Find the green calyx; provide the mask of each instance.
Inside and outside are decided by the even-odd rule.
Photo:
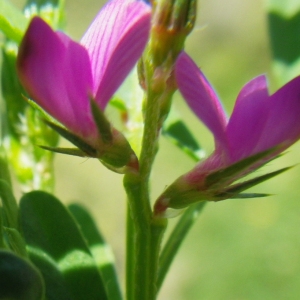
[[[120,132],[113,128],[113,139],[112,143],[104,145],[103,149],[101,149],[101,153],[99,157],[100,161],[108,168],[118,173],[137,172],[139,168],[138,160],[135,154],[127,140]]]
[[[126,138],[118,131],[112,127],[110,123],[106,118],[103,112],[99,108],[95,101],[91,99],[91,107],[92,113],[98,132],[98,139],[96,142],[97,147],[92,146],[83,139],[55,122],[45,119],[44,122],[54,130],[78,148],[65,148],[44,146],[42,145],[39,147],[53,152],[76,156],[85,157],[97,158],[109,169],[119,173],[136,172],[138,169],[138,160]]]
[[[104,165],[110,169],[116,172],[121,173],[126,173],[130,169],[138,170],[138,161],[136,156],[129,143],[122,133],[112,127],[110,123],[105,116],[102,110],[98,106],[96,102],[92,99],[90,99],[91,110],[95,123],[97,127],[100,139],[99,144],[99,149],[97,149],[97,156]]]
[[[269,196],[269,194],[261,193],[242,193],[246,190],[278,175],[290,169],[292,167],[287,167],[241,182],[236,182],[237,180],[262,167],[269,161],[278,157],[275,154],[279,152],[280,147],[278,146],[256,154],[252,156],[248,157],[229,166],[206,174],[202,174],[202,177],[198,180],[194,182],[190,182],[187,175],[191,175],[195,171],[193,170],[186,174],[180,177],[167,188],[163,194],[159,197],[154,206],[154,213],[157,215],[165,215],[165,213],[168,208],[181,209],[198,202],[205,201],[220,201],[228,199],[241,199],[263,197]]]

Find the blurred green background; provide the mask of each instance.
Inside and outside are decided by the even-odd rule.
[[[280,176],[252,189],[253,191],[274,194],[269,198],[251,200],[229,200],[217,203],[209,203],[206,207],[185,241],[171,269],[164,286],[159,296],[159,300],[206,300],[299,299],[300,291],[300,167],[296,167]],[[272,91],[278,88],[272,79],[269,43],[267,32],[267,20],[263,0],[201,0],[199,4],[196,28],[187,40],[186,49],[206,74],[220,96],[228,113],[232,110],[237,94],[243,85],[252,78],[263,73],[267,73]],[[122,176],[110,173],[97,160],[74,158],[57,154],[56,161],[56,195],[66,203],[75,201],[83,204],[90,210],[114,251],[120,278],[124,282],[124,259],[125,197],[122,187]],[[152,200],[156,198],[167,185],[184,172],[189,171],[195,163],[163,138],[152,176]],[[78,41],[105,1],[85,0],[66,0],[67,32]],[[211,134],[203,127],[189,110],[177,93],[174,105],[187,121],[188,125],[208,154],[213,150],[213,142]],[[278,169],[284,166],[296,164],[300,161],[300,143],[289,149],[287,154],[265,167],[260,173]],[[22,8],[24,1],[11,1]],[[176,223],[176,218],[169,221],[171,228]]]

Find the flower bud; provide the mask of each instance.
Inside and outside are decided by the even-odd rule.
[[[196,17],[196,0],[158,0],[153,2],[153,8],[154,12],[153,17],[153,22],[150,39],[151,50],[153,53],[154,65],[158,66],[163,64],[166,60],[170,60],[170,63],[173,64],[179,54],[183,49],[185,40],[188,34],[190,33],[194,26]]]
[[[173,72],[175,62],[179,54],[184,48],[184,43],[187,36],[193,28],[195,23],[196,9],[197,0],[158,0],[152,2],[153,10],[153,17],[149,43],[142,60],[139,64],[139,80],[142,88],[148,91],[156,100],[159,106],[160,114],[158,122],[160,128],[166,118],[170,110],[172,95],[176,91],[177,86]]]

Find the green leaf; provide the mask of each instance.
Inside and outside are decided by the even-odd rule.
[[[269,32],[271,44],[271,49],[273,53],[273,65],[275,74],[280,85],[282,85],[296,76],[298,76],[300,72],[300,33],[299,35],[300,27],[300,2],[297,0],[287,0],[283,1],[279,0],[269,0],[268,7],[268,18]]]
[[[5,34],[7,38],[13,40],[18,43],[20,42],[27,27],[28,21],[22,13],[21,11],[20,11],[16,8],[7,0],[1,0],[0,3],[0,30]]]
[[[162,134],[169,140],[178,147],[189,156],[196,161],[198,161],[204,157],[204,153],[203,151],[185,124],[178,115],[171,111],[169,116],[163,126]]]
[[[92,218],[85,208],[77,204],[73,204],[68,207],[80,226],[83,234],[85,237],[91,252],[94,258],[102,276],[106,289],[108,296],[109,300],[121,300],[122,298],[120,287],[118,281],[114,263],[114,256],[110,247],[105,241],[103,237],[97,228]]]
[[[84,238],[76,222],[67,209],[60,203],[58,199],[47,193],[39,191],[35,191],[24,195],[21,199],[20,204],[20,220],[26,242],[29,247],[40,250],[50,257],[57,265],[65,281],[68,290],[73,300],[100,299],[107,299],[104,283],[98,270],[95,262],[86,243]],[[49,296],[47,286],[47,297]]]
[[[19,219],[18,211],[18,207],[17,202],[13,194],[11,187],[6,181],[2,180],[0,180],[0,197],[2,201],[4,215],[4,219],[3,223],[5,227],[13,228],[18,230],[19,228],[19,222],[18,217]]]
[[[194,223],[198,218],[199,215],[202,211],[204,207],[207,202],[203,201],[202,202],[190,205],[183,213],[169,237],[161,252],[159,260],[159,266],[157,284],[158,290],[159,290],[163,282],[173,260],[186,236]]]
[[[268,11],[277,13],[287,17],[292,17],[292,16],[297,14],[300,10],[300,2],[297,0],[284,0],[286,1],[278,0],[268,0],[267,3],[267,7]]]
[[[56,146],[58,141],[58,134],[52,130],[41,120],[39,111],[33,110],[26,102],[22,96],[25,92],[20,83],[16,71],[16,58],[18,49],[16,43],[11,41],[6,41],[2,49],[3,58],[1,78],[3,98],[5,102],[5,108],[2,112],[3,135],[6,141],[5,145],[9,161],[22,188],[27,191],[33,189],[33,184],[35,189],[41,189],[52,190],[53,184],[53,154],[49,152],[47,153],[34,145],[41,144],[49,146]]]
[[[3,219],[3,209],[1,205],[1,200],[0,203],[0,249],[6,249],[7,247],[7,246],[4,240],[4,236]]]
[[[46,292],[47,300],[73,300],[69,291],[64,277],[59,268],[58,264],[46,253],[40,249],[29,246],[27,248],[28,254],[29,252],[30,259],[33,263],[40,271],[44,279],[45,284],[46,288]]]
[[[299,32],[300,24],[300,10],[299,13],[290,18],[286,18],[283,16],[276,13],[269,13],[269,19],[268,17],[270,28],[271,45],[273,52],[274,58],[287,64],[291,64],[299,58],[300,54],[300,36]]]
[[[10,175],[9,168],[6,155],[4,148],[0,146],[0,179],[6,182],[11,188],[11,179]]]
[[[109,105],[117,109],[121,113],[126,113],[126,114],[128,113],[127,108],[125,102],[121,99],[117,97],[113,97],[109,102]]]
[[[4,134],[14,136],[12,137],[18,138],[20,134],[21,120],[20,115],[25,115],[25,109],[27,105],[21,95],[25,92],[19,81],[16,71],[16,60],[18,48],[15,42],[6,41],[4,46],[2,48],[2,58],[1,81],[1,85],[3,98],[5,102],[6,111],[2,112],[2,117],[4,121]]]
[[[4,215],[7,208],[4,211],[3,205],[8,205],[3,203],[2,197],[4,196],[5,198],[5,195],[10,195],[11,191],[11,180],[5,151],[4,151],[3,147],[0,147],[0,179],[1,181],[7,183],[5,184],[4,185],[4,190],[0,191],[0,248],[5,248],[8,246],[5,244],[4,237],[4,225],[6,225],[8,225],[4,223],[4,219],[7,220],[7,216]],[[15,213],[18,214],[18,209],[16,206],[16,201],[14,206],[13,204],[12,206],[13,212],[11,213]],[[3,201],[6,202],[10,200],[6,197],[7,198]],[[13,198],[11,200],[15,201],[15,199],[12,195]],[[8,191],[5,192],[6,188]],[[1,195],[2,192],[2,196]]]
[[[43,300],[45,291],[43,279],[39,271],[29,262],[17,256],[10,252],[6,251],[0,251],[0,298],[4,300],[6,299],[17,300]]]
[[[3,227],[3,229],[4,235],[8,243],[9,247],[13,252],[21,257],[26,258],[28,258],[28,254],[26,250],[26,245],[24,240],[19,231],[13,228]]]

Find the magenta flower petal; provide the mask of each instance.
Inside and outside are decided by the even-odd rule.
[[[261,135],[266,121],[268,117],[268,90],[265,76],[259,76],[245,85],[239,94],[232,114],[227,127],[227,133],[230,150],[231,161],[234,162],[242,159],[248,156],[252,153],[255,146],[256,146]]]
[[[137,0],[111,0],[98,15],[85,35],[82,40],[83,45],[75,42],[61,32],[55,32],[41,19],[37,17],[32,20],[21,44],[17,62],[17,67],[20,80],[32,99],[38,103],[41,107],[66,127],[69,132],[65,135],[87,155],[100,158],[110,167],[119,171],[124,166],[136,169],[138,165],[134,153],[125,137],[119,132],[107,125],[107,121],[101,111],[93,106],[93,114],[90,104],[90,99],[95,99],[99,106],[103,109],[139,58],[148,40],[151,20],[151,9],[145,2]]]
[[[18,74],[23,85],[33,99],[44,109],[51,115],[71,130],[79,134],[84,136],[90,128],[87,116],[81,113],[83,108],[87,112],[88,98],[88,91],[91,91],[93,82],[92,79],[88,54],[85,48],[74,42],[65,35],[55,33],[42,19],[35,17],[31,22],[20,47],[17,64]]]
[[[257,146],[255,150],[255,153],[271,148],[277,145],[283,145],[283,150],[292,144],[300,138],[300,76],[298,76],[269,97],[268,102],[269,115]]]
[[[96,131],[90,109],[89,98],[92,97],[92,86],[93,82],[91,70],[89,63],[89,59],[88,54],[85,48],[79,44],[71,40],[70,41],[67,46],[67,53],[64,65],[64,73],[65,85],[69,96],[70,106],[71,106],[77,121],[70,129],[75,132],[80,132],[82,137],[90,136],[90,138],[95,138],[96,134]],[[75,124],[76,128],[73,127]]]
[[[85,46],[89,53],[94,81],[93,91],[96,96],[96,100],[102,109],[104,109],[109,100],[133,67],[142,53],[148,39],[150,26],[151,10],[149,6],[142,1],[130,0],[112,0],[103,8],[95,19],[80,42]]]
[[[63,106],[61,99],[66,99],[66,91],[65,89],[63,75],[61,71],[61,64],[65,57],[66,48],[60,39],[42,19],[35,17],[31,22],[20,47],[18,58],[17,66],[19,78],[30,95],[32,97],[49,112],[59,116],[65,103]],[[67,120],[75,118],[74,117],[68,106],[67,111],[70,113],[65,117]],[[58,114],[54,113],[58,110]]]
[[[227,147],[227,141],[225,131],[227,120],[222,106],[216,94],[203,74],[189,56],[183,52],[179,56],[176,62],[175,70],[175,74],[178,87],[181,93],[192,110],[213,133],[217,144],[223,145],[223,147]]]
[[[300,76],[291,81],[271,96],[268,95],[267,84],[264,76],[259,76],[245,85],[239,94],[231,117],[227,125],[220,116],[225,115],[217,109],[221,107],[212,89],[199,69],[195,66],[187,55],[182,54],[175,68],[177,83],[181,92],[192,109],[214,134],[217,143],[220,139],[220,135],[224,134],[228,143],[218,143],[214,152],[207,158],[199,163],[191,170],[174,181],[157,200],[154,206],[154,214],[164,215],[167,208],[183,208],[193,203],[201,201],[218,201],[230,198],[248,198],[254,196],[241,193],[245,190],[285,171],[290,168],[284,168],[244,182],[236,182],[240,179],[259,168],[300,139]],[[225,127],[225,134],[221,131]],[[259,194],[255,196],[264,196]]]

